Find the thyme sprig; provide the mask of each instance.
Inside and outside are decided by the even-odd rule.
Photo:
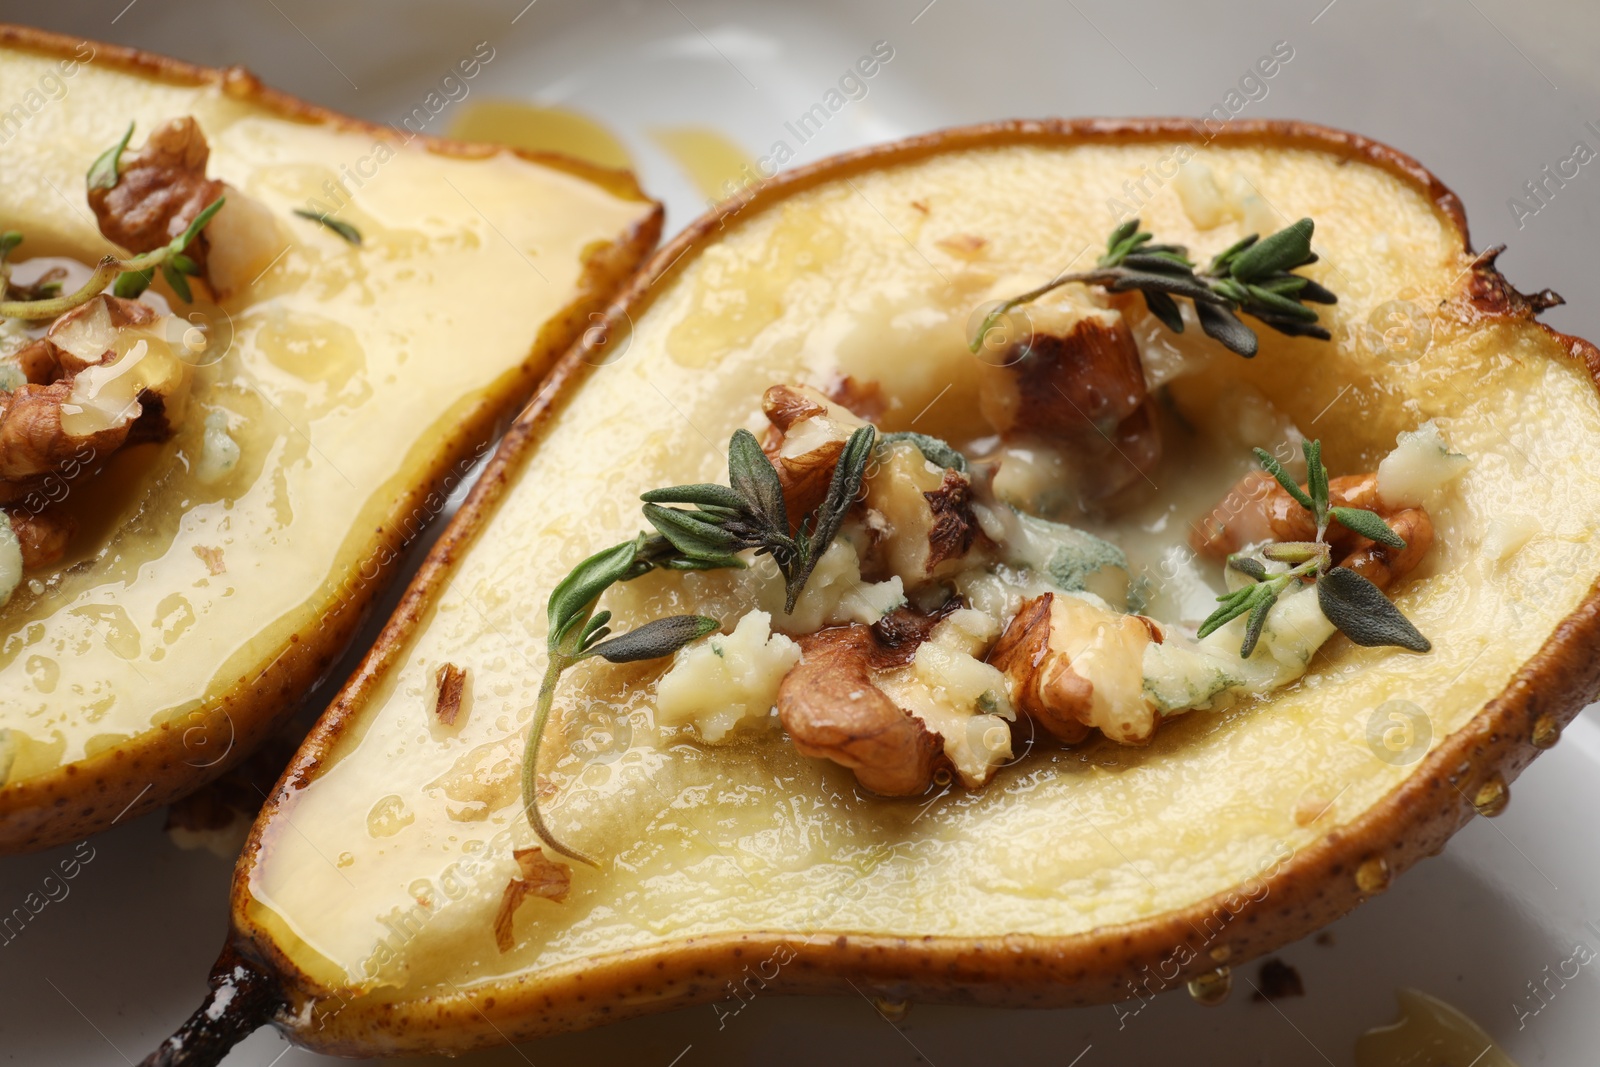
[[[1372,582],[1352,569],[1332,565],[1331,549],[1324,538],[1332,521],[1354,532],[1391,548],[1406,548],[1406,542],[1373,511],[1330,504],[1328,470],[1322,462],[1320,441],[1308,441],[1302,445],[1307,465],[1307,484],[1301,487],[1271,454],[1260,448],[1253,450],[1260,464],[1315,521],[1316,535],[1314,542],[1275,542],[1260,549],[1262,559],[1238,554],[1229,557],[1229,568],[1247,577],[1251,583],[1218,597],[1219,607],[1200,625],[1198,636],[1203,638],[1242,615],[1247,619],[1239,656],[1246,659],[1255,651],[1271,608],[1292,584],[1315,581],[1320,607],[1331,623],[1354,642],[1364,646],[1396,646],[1419,652],[1431,651],[1431,644]],[[1269,570],[1267,562],[1283,565],[1283,570]]]
[[[643,534],[584,559],[552,592],[547,607],[549,627],[547,642],[548,661],[525,746],[521,782],[525,814],[536,833],[551,849],[575,860],[598,867],[596,860],[560,842],[545,824],[538,808],[537,755],[561,675],[573,666],[595,656],[617,664],[663,657],[720,627],[716,619],[695,615],[681,615],[654,620],[618,636],[611,636],[610,611],[595,611],[602,593],[618,582],[634,579],[667,562],[659,540]]]
[[[1253,357],[1259,348],[1257,335],[1237,317],[1244,313],[1285,335],[1330,340],[1331,334],[1318,323],[1318,313],[1305,303],[1336,304],[1336,295],[1313,280],[1292,272],[1318,261],[1310,246],[1315,222],[1306,217],[1269,236],[1249,235],[1214,257],[1204,271],[1198,271],[1183,245],[1155,243],[1152,234],[1141,230],[1137,217],[1118,226],[1108,238],[1107,247],[1092,271],[1060,274],[1041,286],[1000,303],[983,319],[969,347],[977,354],[988,332],[1003,315],[1064,285],[1074,283],[1100,286],[1111,292],[1140,291],[1150,312],[1174,333],[1183,333],[1184,323],[1176,297],[1191,300],[1203,331],[1242,357]]]
[[[643,493],[644,515],[658,533],[640,535],[586,558],[553,589],[548,602],[547,666],[524,747],[521,780],[524,811],[532,828],[553,851],[596,867],[595,860],[553,836],[539,811],[537,773],[540,744],[561,676],[574,665],[595,656],[616,664],[666,657],[720,627],[716,619],[692,614],[658,619],[611,637],[611,612],[597,609],[601,596],[616,583],[630,581],[656,569],[697,570],[745,567],[739,553],[749,548],[772,556],[786,580],[786,610],[792,611],[801,589],[838,532],[859,491],[876,439],[872,426],[857,428],[843,448],[824,499],[797,531],[790,529],[783,489],[776,470],[749,430],[736,431],[729,442],[729,485],[706,483],[670,487]],[[693,510],[667,507],[663,504],[688,504]]]
[[[837,532],[859,490],[877,436],[872,426],[861,426],[849,437],[837,462],[824,500],[796,531],[791,532],[779,476],[752,433],[742,429],[734,433],[729,448],[729,486],[702,484],[668,487],[643,494],[645,518],[689,560],[705,561],[709,566],[732,566],[738,552],[749,548],[771,556],[785,579],[786,593],[785,611],[792,612],[802,588]],[[665,503],[691,505],[695,510],[664,507]]]

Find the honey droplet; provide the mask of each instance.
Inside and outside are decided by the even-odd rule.
[[[1473,806],[1477,813],[1485,817],[1494,817],[1504,811],[1509,801],[1509,789],[1502,776],[1497,771],[1482,783],[1472,799]]]
[[[345,850],[338,855],[336,865],[339,868],[348,868],[355,862],[355,858],[353,854]]]
[[[1220,946],[1210,950],[1209,956],[1217,963],[1226,963],[1231,957],[1231,948],[1227,946]]]
[[[1391,879],[1391,872],[1387,861],[1380,856],[1363,862],[1355,871],[1355,882],[1362,893],[1371,894],[1382,892],[1388,887]]]
[[[1205,1006],[1216,1006],[1222,1004],[1227,998],[1231,990],[1231,968],[1223,966],[1192,979],[1186,984],[1189,994],[1194,1001]]]
[[[381,798],[368,813],[367,822],[369,834],[374,837],[387,837],[392,836],[414,821],[414,813],[410,812],[400,796],[392,794]]]
[[[1548,714],[1542,714],[1536,720],[1533,726],[1531,738],[1531,744],[1535,747],[1542,750],[1552,748],[1559,739],[1561,734],[1561,727],[1554,717]]]
[[[911,1008],[910,1000],[885,997],[873,997],[873,1006],[891,1023],[897,1023],[903,1020],[908,1014]]]
[[[1400,1011],[1400,1018],[1393,1023],[1369,1030],[1358,1039],[1355,1049],[1355,1067],[1391,1067],[1396,1064],[1470,1064],[1474,1067],[1516,1067],[1515,1063],[1481,1026],[1449,1004],[1414,989],[1398,989],[1396,993]]]

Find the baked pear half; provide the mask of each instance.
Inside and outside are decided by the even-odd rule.
[[[756,989],[1005,1005],[1072,1005],[1143,996],[1190,981],[1210,999],[1233,967],[1341,916],[1507,797],[1508,784],[1595,691],[1600,495],[1587,455],[1600,439],[1600,353],[1535,321],[1555,295],[1521,296],[1469,244],[1460,203],[1412,159],[1361,137],[1297,123],[1239,122],[1206,141],[1183,121],[1017,122],[955,130],[845,155],[771,181],[701,220],[656,256],[613,313],[610,361],[580,345],[512,430],[362,667],[321,719],[255,826],[234,878],[233,929],[211,1001],[150,1062],[212,1063],[227,1040],[265,1020],[308,1048],[344,1055],[458,1051],[695,1003],[731,1011]]]
[[[419,137],[339,116],[266,89],[244,70],[209,70],[102,44],[0,26],[0,98],[17,104],[0,117],[0,274],[0,511],[0,852],[29,851],[72,839],[167,803],[222,772],[279,723],[334,661],[400,558],[517,406],[657,242],[661,212],[627,176],[564,160]]]

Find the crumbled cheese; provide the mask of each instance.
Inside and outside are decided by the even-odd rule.
[[[1038,442],[1026,441],[1004,443],[996,450],[997,464],[992,484],[993,493],[998,500],[1016,509],[1034,514],[1055,512],[1076,499],[1072,489],[1074,469],[1063,451]]]
[[[240,447],[228,432],[229,419],[226,411],[215,409],[208,413],[205,419],[201,454],[195,469],[196,478],[203,484],[210,485],[219,482],[234,470],[240,458]]]
[[[0,511],[0,606],[4,605],[14,593],[21,582],[24,570],[21,546],[8,515]]]
[[[1384,503],[1392,507],[1420,506],[1427,503],[1433,494],[1464,473],[1472,463],[1466,455],[1451,452],[1439,426],[1432,419],[1412,431],[1403,431],[1398,436],[1396,448],[1380,462],[1377,473],[1377,487],[1379,496]]]
[[[1316,651],[1337,629],[1323,614],[1314,586],[1299,586],[1282,594],[1267,618],[1256,648],[1247,661],[1237,655],[1243,640],[1247,618],[1241,615],[1198,642],[1200,647],[1221,656],[1229,672],[1240,678],[1235,688],[1249,692],[1263,692],[1286,685],[1303,675]]]
[[[1190,222],[1200,229],[1209,229],[1219,225],[1230,217],[1229,205],[1209,165],[1196,159],[1181,165],[1173,183],[1173,187]]]
[[[1262,237],[1272,234],[1286,225],[1289,220],[1283,219],[1267,200],[1259,194],[1257,184],[1245,172],[1234,172],[1231,177],[1224,199],[1232,216],[1240,221],[1241,235],[1257,234]]]
[[[1508,514],[1497,516],[1490,520],[1483,535],[1478,554],[1480,558],[1492,563],[1501,563],[1520,551],[1540,529],[1539,521],[1534,517],[1523,514]]]
[[[903,581],[897,576],[880,583],[867,583],[861,577],[859,556],[848,540],[841,536],[832,543],[817,564],[803,589],[792,613],[783,613],[785,591],[781,576],[774,572],[757,587],[757,598],[761,608],[776,618],[786,631],[809,634],[827,625],[840,625],[852,622],[871,624],[906,603]]]
[[[283,238],[275,214],[263,204],[230,185],[225,188],[226,202],[207,226],[206,233],[209,243],[207,262],[207,277],[214,291],[220,294],[240,292],[256,280],[270,267],[287,243]]]
[[[880,678],[878,685],[895,703],[916,715],[942,740],[943,750],[967,786],[982,785],[996,769],[1012,757],[1009,721],[1016,719],[1002,672],[980,659],[999,631],[999,624],[985,612],[960,608],[941,621],[926,641],[919,645],[911,666]]]
[[[1069,592],[1090,592],[1114,607],[1121,609],[1127,607],[1130,581],[1127,555],[1116,545],[1074,527],[1013,510],[1013,521],[1002,550],[1006,563],[1031,569],[1049,578],[1057,590]]]
[[[800,647],[787,636],[770,633],[771,615],[760,610],[744,615],[730,634],[713,636],[677,652],[671,669],[657,683],[657,723],[668,726],[692,725],[703,740],[716,743],[743,723],[773,722],[771,715],[782,679],[801,658]]]
[[[26,320],[16,319],[0,319],[0,357],[10,357],[32,342],[34,338],[30,332]]]
[[[1240,679],[1228,672],[1226,657],[1210,649],[1198,647],[1170,633],[1163,643],[1152,642],[1145,648],[1142,661],[1144,695],[1164,716],[1209,705],[1217,694],[1239,683]]]
[[[1046,576],[1029,568],[998,565],[987,569],[969,569],[956,576],[953,581],[956,592],[973,608],[995,619],[1008,620],[1016,614],[1023,602],[1043,594],[1058,591],[1054,585]]]

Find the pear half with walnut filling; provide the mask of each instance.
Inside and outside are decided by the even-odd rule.
[[[624,358],[601,368],[581,349],[563,362],[553,390],[520,421],[362,669],[326,713],[257,823],[234,882],[233,933],[213,1005],[163,1051],[163,1062],[209,1062],[207,1045],[265,1018],[304,1046],[352,1055],[468,1048],[722,998],[756,964],[767,989],[1017,1005],[1076,1004],[1125,998],[1252,958],[1342,915],[1503,798],[1506,784],[1586,701],[1598,678],[1600,485],[1586,457],[1600,444],[1600,352],[1535,322],[1534,307],[1470,249],[1459,202],[1413,160],[1356,136],[1290,123],[1237,123],[1202,147],[1182,122],[1012,123],[958,130],[840,157],[784,177],[701,221],[662,252],[622,301],[633,332]],[[1250,465],[1246,447],[1294,425],[1321,438],[1334,473],[1372,470],[1402,434],[1432,420],[1472,465],[1433,500],[1437,537],[1425,562],[1390,594],[1433,644],[1426,655],[1331,641],[1296,685],[1168,722],[1146,746],[1034,744],[984,786],[898,800],[863,795],[839,766],[801,756],[780,732],[758,730],[716,745],[658,727],[652,698],[663,664],[584,664],[564,684],[541,763],[543,815],[563,841],[601,859],[599,870],[573,864],[562,887],[533,849],[515,777],[544,665],[545,596],[577,561],[639,528],[638,494],[658,486],[720,479],[730,432],[759,424],[760,396],[774,382],[876,381],[887,403],[880,424],[966,442],[984,434],[979,363],[966,352],[969,317],[996,291],[1020,292],[1102,246],[1127,178],[1181,173],[1138,209],[1148,230],[1207,256],[1250,232],[1313,216],[1320,261],[1305,271],[1340,296],[1323,314],[1333,341],[1262,334],[1259,355],[1243,360],[1191,329],[1178,336],[1126,306],[1150,377],[1170,379],[1163,459],[1100,526],[1181,618],[1210,610],[1214,586],[1193,597],[1186,532]],[[719,573],[643,577],[606,595],[618,630],[690,610],[730,621],[740,610]],[[468,694],[448,726],[438,718],[435,678],[447,663],[465,671]]]
[[[0,26],[0,100],[10,101],[0,162],[0,221],[25,237],[13,258],[18,277],[47,263],[82,264],[68,291],[111,247],[85,204],[85,172],[135,122],[130,154],[162,123],[192,115],[210,143],[209,176],[228,183],[230,202],[268,243],[249,250],[259,261],[221,302],[186,305],[167,291],[174,344],[205,324],[213,345],[192,369],[187,417],[168,441],[121,449],[104,470],[61,484],[78,532],[60,564],[30,574],[0,612],[0,852],[41,848],[101,829],[182,796],[247,753],[331,664],[400,555],[513,410],[658,240],[660,213],[627,176],[560,159],[424,138],[403,145],[395,131],[335,115],[266,89],[244,70],[210,70],[106,45]],[[209,418],[233,437],[239,462],[224,478],[200,469]],[[334,210],[360,233],[359,248],[295,209]],[[232,251],[214,223],[208,229],[212,269]]]

